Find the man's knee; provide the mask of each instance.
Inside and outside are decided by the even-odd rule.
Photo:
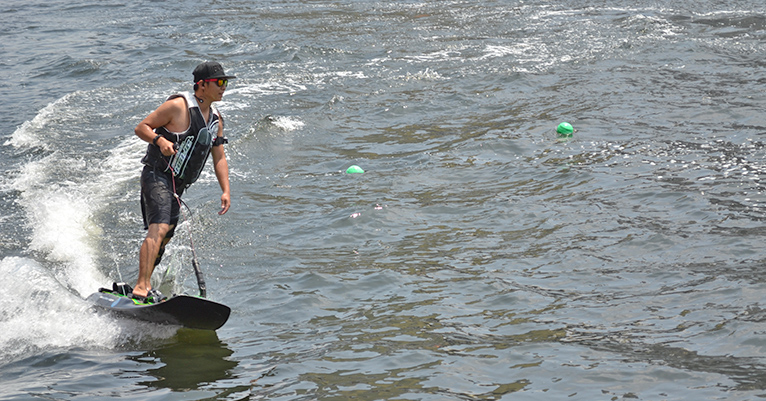
[[[168,226],[168,230],[165,233],[161,242],[159,250],[156,258],[154,264],[155,267],[160,264],[165,251],[165,248],[167,244],[174,235],[176,225]]]
[[[175,232],[176,225],[174,224],[170,224],[172,225],[169,225],[167,230],[164,236],[164,238],[168,241],[174,236]]]

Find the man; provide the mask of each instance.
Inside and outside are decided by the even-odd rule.
[[[227,212],[231,203],[227,160],[222,145],[228,142],[223,136],[223,119],[212,103],[221,100],[229,80],[236,77],[226,75],[218,62],[205,62],[198,65],[193,72],[194,94],[183,93],[172,96],[135,127],[135,135],[149,143],[146,154],[142,160],[144,167],[141,177],[141,206],[147,235],[140,248],[138,280],[130,296],[139,301],[152,303],[161,302],[164,298],[157,290],[152,289],[150,280],[154,269],[160,262],[166,246],[172,237],[179,219],[181,202],[180,197],[185,189],[197,179],[210,153],[212,153],[215,174],[222,191],[220,216]]]

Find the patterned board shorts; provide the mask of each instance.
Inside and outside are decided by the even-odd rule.
[[[146,165],[142,171],[141,180],[141,204],[145,230],[151,224],[169,224],[172,228],[177,224],[180,214],[180,201],[174,197],[174,189],[180,197],[185,187],[178,185],[178,183],[174,186],[172,175],[154,167]]]

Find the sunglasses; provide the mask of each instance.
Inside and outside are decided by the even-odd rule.
[[[216,82],[219,87],[223,87],[228,85],[228,81],[227,79],[217,78],[214,78],[210,79],[205,79],[204,82]]]

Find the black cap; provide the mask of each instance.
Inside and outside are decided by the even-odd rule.
[[[193,72],[194,82],[198,82],[201,80],[217,78],[228,79],[233,79],[237,77],[231,76],[225,74],[223,67],[217,62],[211,61],[207,61],[200,64],[195,68]]]

